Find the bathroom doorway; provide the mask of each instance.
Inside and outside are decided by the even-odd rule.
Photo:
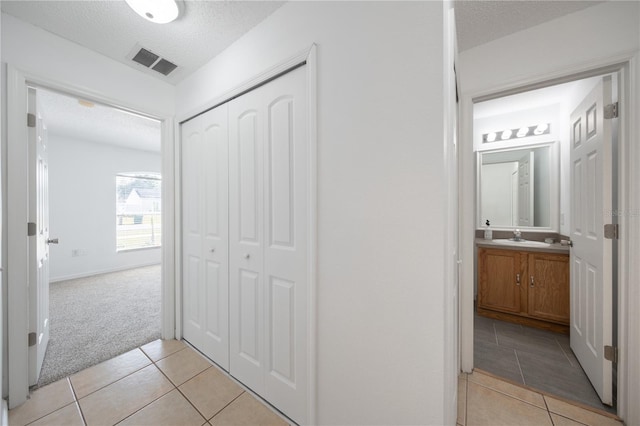
[[[618,133],[619,119],[603,107],[618,102],[618,72],[609,72],[503,96],[477,101],[473,104],[473,140],[476,180],[474,314],[473,366],[508,380],[558,397],[612,413],[616,413],[616,362],[603,360],[605,346],[613,348],[605,355],[610,356],[617,344],[617,249],[615,239],[605,239],[600,222],[616,225]],[[580,237],[603,242],[600,258],[606,252],[604,266],[585,257],[585,244]],[[581,159],[577,148],[603,130],[610,143],[604,152],[590,147]],[[595,108],[586,99],[602,90],[606,91],[602,107]],[[597,318],[593,304],[600,302],[603,314]],[[597,284],[604,280],[610,282],[609,289],[603,291]],[[602,173],[608,174],[602,189],[595,183],[602,180]],[[596,365],[589,358],[591,352],[600,359]],[[609,367],[600,371],[599,364]]]

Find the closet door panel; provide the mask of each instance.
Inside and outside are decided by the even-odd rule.
[[[306,69],[301,67],[264,86],[263,100],[267,112],[265,128],[266,147],[264,183],[266,198],[265,220],[268,244],[265,249],[265,277],[269,284],[266,305],[266,398],[294,420],[303,424],[307,418],[307,346],[308,285],[307,272],[308,248],[308,157]]]
[[[227,105],[223,105],[182,124],[183,263],[183,300],[184,338],[207,356],[224,368],[228,369],[229,340],[228,335],[228,150]]]
[[[307,421],[308,293],[308,225],[309,161],[307,116],[306,69],[301,67],[229,102],[229,141],[230,307],[230,373],[301,425]]]
[[[229,103],[229,173],[230,205],[229,212],[230,258],[230,371],[232,375],[256,392],[262,395],[264,388],[264,281],[263,274],[264,228],[262,220],[264,214],[262,178],[263,170],[263,119],[264,113],[259,107],[259,96],[254,90],[234,100]]]
[[[182,188],[183,248],[183,280],[182,284],[183,300],[183,334],[185,339],[192,343],[196,347],[202,345],[203,313],[199,302],[202,284],[202,207],[201,203],[202,195],[201,187],[202,175],[201,159],[202,141],[201,121],[199,117],[186,123],[182,127]]]
[[[200,350],[223,368],[228,370],[229,349],[228,332],[228,218],[228,105],[222,105],[202,115],[204,140],[203,147],[203,201],[204,206],[203,227],[204,236],[203,247],[203,256],[206,262],[204,270],[204,291],[200,300],[205,316],[203,346]]]

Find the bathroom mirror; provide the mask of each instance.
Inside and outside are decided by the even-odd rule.
[[[487,219],[493,228],[511,229],[512,228],[558,230],[559,181],[557,148],[555,143],[551,143],[511,149],[478,152],[478,227],[483,228]]]

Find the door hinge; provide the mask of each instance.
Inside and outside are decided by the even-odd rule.
[[[30,127],[36,127],[36,117],[34,114],[30,113],[28,113],[27,116],[27,126]]]
[[[613,346],[607,346],[604,346],[604,357],[605,359],[613,362],[616,363],[618,362],[618,348]]]
[[[27,231],[27,236],[34,236],[37,234],[37,230],[36,223],[32,222],[28,222]]]
[[[615,102],[611,104],[605,105],[604,110],[604,118],[607,119],[617,118],[619,113],[619,111],[618,102]]]
[[[617,224],[605,224],[604,227],[604,237],[607,239],[619,239],[619,225]]]
[[[28,334],[28,347],[35,346],[37,342],[37,336],[35,332],[32,332]]]

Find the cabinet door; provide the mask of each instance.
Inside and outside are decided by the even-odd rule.
[[[524,276],[521,260],[522,256],[519,252],[510,250],[487,249],[481,248],[479,251],[479,266],[478,270],[479,278],[479,286],[478,303],[479,307],[489,309],[513,313],[521,313],[521,282]]]
[[[528,288],[528,314],[533,317],[562,323],[569,324],[569,305],[569,256],[563,255],[540,253],[529,253],[528,278],[527,282]]]

